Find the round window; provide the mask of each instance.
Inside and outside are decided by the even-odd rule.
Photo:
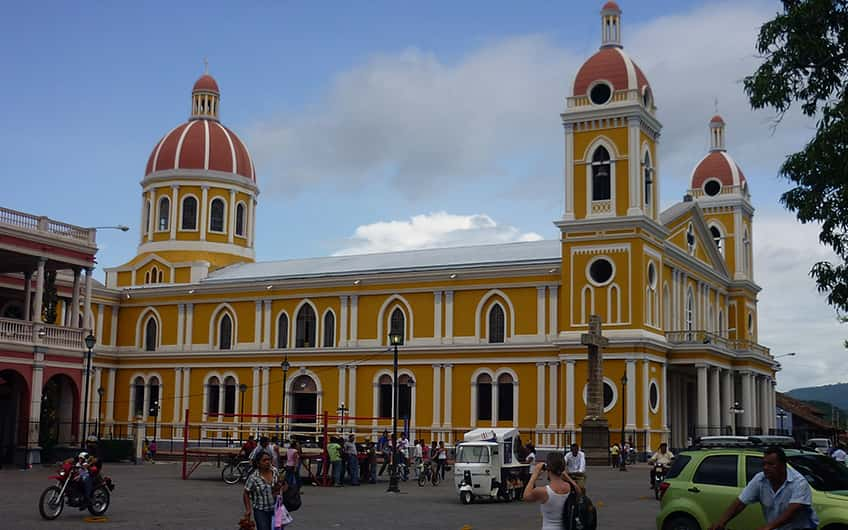
[[[613,403],[615,394],[613,389],[611,385],[605,381],[604,382],[603,388],[604,410],[608,409]]]
[[[607,83],[601,82],[593,86],[589,94],[591,102],[596,105],[602,105],[607,103],[610,99],[612,95],[612,89]]]
[[[659,393],[657,384],[655,382],[651,382],[649,392],[649,400],[650,406],[653,411],[656,411],[659,403]]]
[[[607,283],[613,278],[613,267],[612,262],[604,258],[599,258],[592,262],[589,268],[589,275],[591,280],[596,284],[602,285]]]
[[[709,196],[716,196],[721,190],[721,183],[716,180],[708,180],[704,185],[704,192]]]

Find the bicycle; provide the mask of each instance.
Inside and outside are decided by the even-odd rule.
[[[245,481],[253,468],[252,463],[248,460],[239,461],[237,458],[233,458],[229,463],[224,466],[221,473],[222,479],[226,484],[231,485],[235,484],[241,481]]]
[[[428,460],[419,465],[419,469],[418,486],[423,487],[428,480],[433,486],[438,486],[441,479],[433,464]]]

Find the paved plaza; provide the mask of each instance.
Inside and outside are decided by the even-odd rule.
[[[0,527],[12,529],[73,529],[94,527],[129,529],[202,529],[233,530],[242,512],[241,486],[229,486],[220,481],[220,470],[213,465],[204,465],[187,481],[180,480],[180,463],[158,463],[153,465],[110,464],[105,471],[117,481],[106,523],[85,522],[88,512],[67,508],[60,518],[51,522],[40,519],[37,505],[40,493],[51,483],[46,479],[53,469],[41,466],[28,471],[4,469],[0,471],[0,511],[5,517]],[[387,482],[381,484],[339,488],[304,487],[303,507],[293,514],[295,519],[292,529],[363,529],[386,528],[421,529],[460,529],[467,525],[473,529],[526,529],[540,528],[539,506],[526,503],[493,503],[461,505],[450,481],[436,487],[419,487],[413,482],[401,483],[402,494],[394,495],[385,493]],[[635,465],[627,474],[603,468],[589,468],[589,494],[599,507],[600,527],[624,530],[645,530],[653,528],[659,503],[654,500],[648,487],[648,468]]]

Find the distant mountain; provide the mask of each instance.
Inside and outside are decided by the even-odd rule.
[[[812,387],[797,388],[786,393],[791,397],[805,401],[818,401],[832,404],[842,409],[848,409],[848,383],[838,383],[835,384]]]

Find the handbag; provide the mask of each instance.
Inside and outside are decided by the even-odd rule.
[[[283,504],[288,511],[291,512],[297,511],[301,506],[302,502],[300,492],[300,486],[296,485],[289,485],[289,487],[283,492],[281,496]]]
[[[273,521],[273,530],[283,529],[287,525],[292,523],[293,519],[285,506],[282,496],[277,496]]]

